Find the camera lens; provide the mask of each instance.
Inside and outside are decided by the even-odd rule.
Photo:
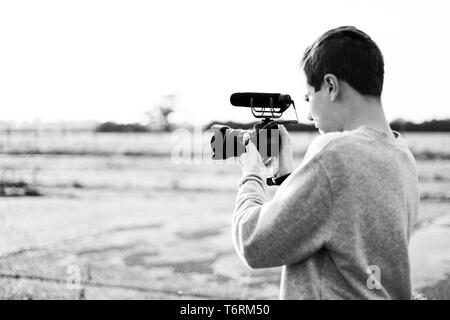
[[[213,153],[212,159],[217,160],[222,160],[227,159],[231,157],[237,157],[245,152],[245,147],[243,144],[243,134],[246,130],[236,129],[232,129],[227,126],[214,125],[213,128],[214,134],[212,137],[210,142]]]

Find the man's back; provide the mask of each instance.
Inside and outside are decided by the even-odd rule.
[[[281,298],[290,299],[334,299],[338,298],[375,299],[409,299],[411,294],[408,242],[417,214],[418,203],[417,176],[414,158],[400,137],[395,139],[382,132],[367,126],[362,126],[356,130],[340,133],[325,134],[317,139],[310,148],[301,167],[306,167],[315,162],[320,162],[329,181],[332,194],[332,212],[327,215],[333,221],[325,228],[317,230],[326,234],[322,247],[311,256],[301,261],[284,267],[281,291]]]
[[[283,266],[280,299],[409,299],[411,295],[410,273],[408,251],[408,241],[418,210],[417,176],[414,158],[401,138],[395,139],[387,134],[367,126],[362,126],[356,130],[321,135],[312,142],[302,163],[283,183],[270,201],[265,202],[265,185],[260,175],[250,172],[243,175],[237,197],[232,226],[233,240],[238,254],[250,267],[257,268]]]

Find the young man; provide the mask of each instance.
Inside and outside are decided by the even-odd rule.
[[[391,130],[384,114],[381,101],[384,70],[383,58],[379,49],[369,36],[354,27],[342,27],[326,32],[305,51],[302,63],[307,82],[306,100],[310,103],[310,118],[322,134],[311,143],[300,166],[294,169],[290,141],[286,129],[281,126],[281,147],[276,178],[291,174],[281,184],[272,200],[265,201],[264,163],[252,142],[247,145],[247,151],[240,159],[243,172],[238,191],[232,225],[233,241],[238,254],[251,268],[263,268],[283,266],[280,299],[411,299],[411,291],[408,243],[418,211],[418,181],[414,158],[399,134]]]

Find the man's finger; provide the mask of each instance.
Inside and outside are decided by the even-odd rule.
[[[247,146],[250,140],[250,134],[247,132],[245,132],[243,136],[243,141],[245,146]]]
[[[272,160],[272,158],[268,158],[268,159],[264,161],[264,165],[267,166],[271,164]]]
[[[246,148],[247,152],[258,152],[258,151],[254,143],[252,142],[254,141],[248,140],[246,144]]]
[[[284,135],[288,134],[288,132],[285,126],[283,125],[279,125],[278,127],[280,131],[281,136],[282,135]]]
[[[287,144],[290,141],[290,137],[288,132],[285,126],[281,125],[279,125],[280,136],[282,140],[282,141],[286,141]]]

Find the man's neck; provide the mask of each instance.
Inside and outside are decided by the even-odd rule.
[[[353,105],[349,106],[350,116],[346,118],[343,124],[343,130],[345,131],[354,130],[364,125],[369,126],[381,131],[391,134],[391,130],[388,122],[385,116],[382,105],[380,100],[372,99],[374,100],[369,100],[357,101]]]

